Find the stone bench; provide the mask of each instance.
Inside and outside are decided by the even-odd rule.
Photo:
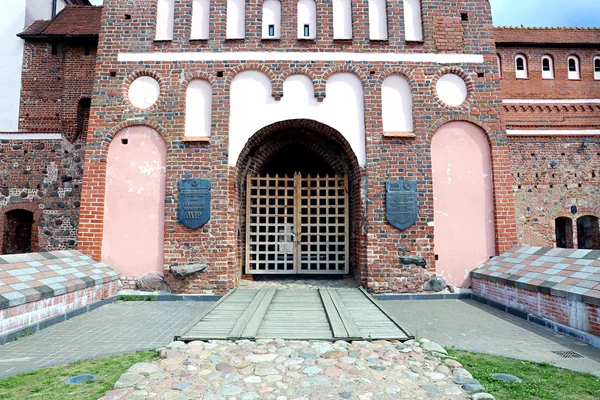
[[[10,333],[74,311],[100,300],[115,296],[119,288],[118,274],[103,263],[99,263],[77,251],[55,251],[47,252],[10,255],[0,255],[0,336],[6,338]]]

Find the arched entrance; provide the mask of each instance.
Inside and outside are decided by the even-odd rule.
[[[598,217],[590,215],[586,215],[581,217],[577,219],[578,247],[580,249],[600,249],[600,225]]]
[[[4,218],[4,229],[2,254],[19,254],[32,252],[32,240],[33,212],[21,209],[15,209],[5,213]]]
[[[164,263],[164,216],[166,167],[166,144],[158,132],[147,126],[134,126],[121,130],[113,139],[108,150],[102,257],[102,261],[114,268],[124,277],[139,277],[151,272],[163,273]]]
[[[492,172],[492,167],[489,144],[485,132],[474,124],[466,122],[451,122],[441,127],[433,136],[431,146],[433,177],[434,207],[434,241],[436,260],[436,271],[444,276],[450,285],[470,286],[470,272],[479,265],[495,254],[494,210]]]
[[[239,246],[243,274],[359,274],[354,267],[361,262],[358,258],[360,215],[360,190],[361,174],[357,159],[347,142],[340,133],[328,126],[311,120],[289,120],[267,126],[255,134],[245,146],[236,165],[239,206]]]

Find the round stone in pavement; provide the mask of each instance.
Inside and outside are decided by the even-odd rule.
[[[522,380],[514,375],[501,373],[495,373],[491,375],[493,378],[501,380],[505,382],[513,382],[522,383]]]

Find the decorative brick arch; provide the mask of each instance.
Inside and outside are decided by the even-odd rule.
[[[31,212],[33,215],[31,244],[31,251],[36,252],[40,251],[39,240],[39,223],[41,219],[43,210],[40,208],[41,202],[28,202],[26,203],[15,203],[6,205],[0,208],[0,250],[2,250],[4,246],[4,236],[5,216],[7,212],[18,210],[23,210]]]
[[[283,86],[287,78],[291,76],[298,75],[304,75],[310,78],[313,84],[315,96],[316,98],[318,92],[324,92],[324,86],[322,80],[309,68],[304,67],[302,68],[292,68],[285,70],[280,74],[273,87],[273,92],[277,94],[278,97],[283,97]]]
[[[261,72],[267,75],[271,82],[271,86],[272,96],[276,97],[274,88],[276,88],[277,78],[274,72],[269,68],[263,64],[254,62],[252,63],[247,63],[241,64],[233,68],[229,72],[226,77],[225,87],[228,92],[230,92],[232,82],[237,75],[243,72],[248,71],[256,71]]]
[[[154,121],[147,117],[143,120],[126,120],[111,128],[103,140],[101,146],[101,153],[105,159],[109,147],[115,135],[119,133],[123,129],[135,126],[147,126],[157,131],[161,136],[166,143],[168,148],[169,141],[168,141],[166,132],[163,127]]]
[[[319,155],[335,172],[341,174],[347,171],[349,179],[350,253],[351,272],[362,282],[367,277],[360,274],[366,270],[363,266],[366,253],[364,200],[361,196],[361,185],[365,176],[356,156],[345,138],[336,130],[326,125],[313,120],[303,119],[297,119],[278,122],[265,127],[254,134],[246,144],[241,152],[234,170],[236,204],[239,211],[236,224],[238,228],[237,235],[239,268],[243,270],[245,255],[245,242],[246,178],[249,173],[254,174],[259,172],[261,167],[269,158],[280,150],[290,145],[296,145],[303,146]]]
[[[412,91],[414,92],[417,87],[417,83],[413,75],[412,71],[406,68],[402,67],[395,67],[391,68],[387,68],[382,71],[377,77],[376,83],[377,87],[376,88],[380,90],[382,85],[386,78],[393,75],[397,75],[402,77],[407,80]]]
[[[162,103],[164,96],[164,89],[170,86],[167,78],[162,77],[158,72],[148,69],[141,69],[133,72],[124,80],[123,85],[122,96],[124,104],[131,110],[137,113],[142,113],[146,114],[158,108]],[[160,90],[160,94],[156,102],[151,106],[145,109],[140,109],[132,104],[129,99],[129,89],[131,84],[138,78],[144,76],[151,77],[158,82]]]
[[[472,104],[475,91],[475,82],[468,72],[459,67],[453,66],[451,67],[446,67],[439,70],[435,73],[430,85],[432,95],[440,105],[455,111],[467,112]],[[463,103],[457,106],[453,106],[446,103],[441,99],[439,97],[437,93],[436,87],[438,80],[446,74],[455,74],[464,80],[467,88],[467,97]]]
[[[185,77],[184,82],[183,80],[182,85],[184,88],[188,88],[187,87],[191,81],[198,79],[202,79],[208,81],[211,85],[214,88],[216,84],[216,79],[214,75],[201,71],[194,71],[194,72],[186,74]]]

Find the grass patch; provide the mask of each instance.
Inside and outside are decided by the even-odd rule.
[[[154,295],[141,296],[135,295],[122,295],[116,300],[121,301],[156,301],[156,299]]]
[[[111,390],[118,379],[128,368],[139,362],[150,362],[159,359],[157,351],[138,351],[140,352],[129,353],[79,361],[64,365],[43,369],[6,378],[0,380],[0,399],[42,399],[47,400],[84,399],[95,400],[104,395],[107,391]],[[67,385],[64,381],[69,377],[84,373],[97,374],[97,379],[78,385]]]
[[[485,388],[487,392],[493,395],[498,399],[507,400],[590,400],[600,398],[600,378],[590,374],[580,373],[555,367],[547,363],[537,363],[481,354],[448,349],[449,356],[455,357]],[[524,383],[507,383],[491,377],[491,373],[505,373],[514,375],[522,379]]]

